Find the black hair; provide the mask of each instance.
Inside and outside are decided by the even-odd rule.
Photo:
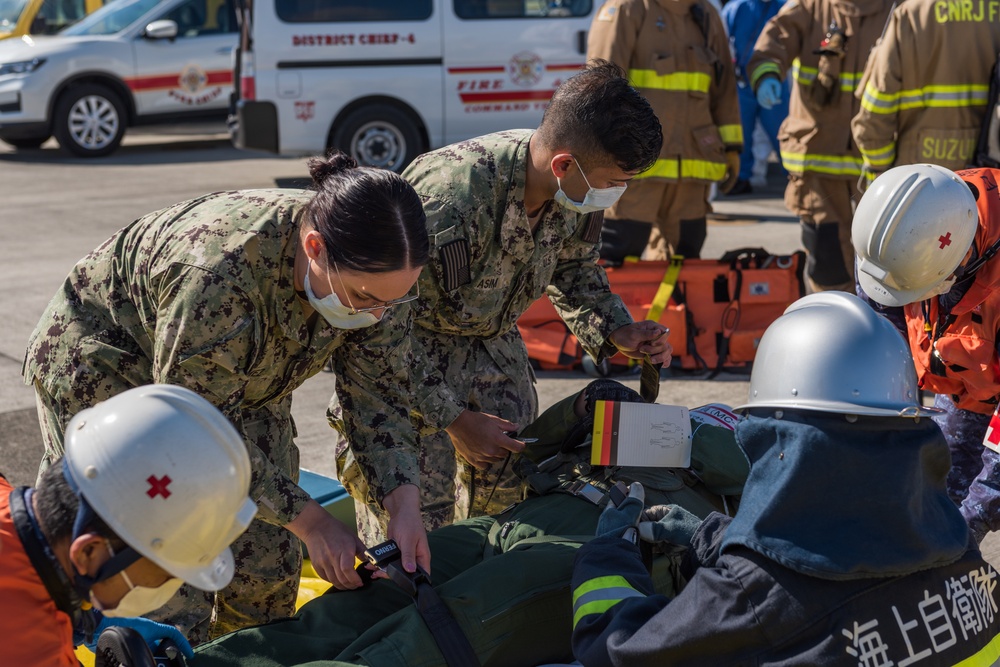
[[[603,166],[613,163],[625,172],[640,172],[649,169],[658,158],[663,140],[661,124],[649,103],[641,93],[629,83],[625,71],[614,63],[599,59],[590,61],[583,71],[569,78],[558,87],[544,113],[538,132],[540,140],[550,149],[568,148],[580,160],[591,166]]]
[[[334,151],[324,158],[314,157],[308,163],[315,193],[307,208],[309,221],[322,237],[329,257],[341,267],[355,271],[378,273],[425,266],[429,258],[429,245],[425,216],[420,198],[412,187],[399,175],[388,170],[359,166],[353,158],[339,151]]]
[[[50,545],[54,545],[64,540],[70,541],[79,506],[79,499],[64,477],[62,459],[59,459],[43,472],[35,488],[34,499],[37,516],[43,527],[43,531]],[[116,550],[122,550],[126,545],[117,534],[100,518],[95,515],[83,528],[83,534],[94,533],[108,539]]]

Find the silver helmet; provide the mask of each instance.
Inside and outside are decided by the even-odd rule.
[[[910,417],[934,414],[938,411],[921,407],[918,396],[917,378],[910,351],[900,332],[887,320],[852,293],[828,291],[809,295],[796,301],[767,328],[759,344],[750,379],[749,401],[736,409],[763,408],[801,409],[843,414]]]

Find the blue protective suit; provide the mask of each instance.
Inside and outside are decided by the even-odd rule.
[[[754,166],[753,143],[752,138],[756,121],[759,119],[774,150],[779,152],[778,133],[779,127],[788,114],[790,90],[787,78],[782,85],[782,101],[769,110],[760,107],[746,75],[746,69],[758,37],[767,21],[776,15],[786,0],[731,0],[722,9],[722,18],[729,36],[737,73],[739,105],[744,141],[741,157],[739,179],[749,181]]]
[[[696,533],[686,561],[688,584],[674,599],[654,593],[636,547],[618,537],[598,537],[579,550],[574,567],[574,654],[584,665],[653,666],[748,665],[838,667],[905,665],[919,660],[920,667],[944,667],[972,658],[968,664],[993,664],[1000,656],[1000,616],[997,611],[996,571],[983,560],[944,484],[949,467],[949,451],[939,428],[929,419],[861,417],[851,424],[842,416],[786,411],[781,419],[762,413],[744,418],[737,427],[737,440],[751,461],[751,470],[736,518],[712,514]]]

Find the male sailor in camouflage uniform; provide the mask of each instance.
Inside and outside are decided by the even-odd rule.
[[[246,439],[253,471],[250,495],[259,505],[258,517],[233,546],[237,571],[231,585],[214,596],[186,587],[158,615],[184,630],[193,644],[234,629],[292,614],[302,563],[298,537],[305,541],[312,557],[322,559],[328,578],[343,587],[361,584],[353,571],[355,554],[363,548],[349,528],[334,520],[297,485],[299,465],[291,407],[291,391],[322,369],[332,355],[339,378],[337,390],[377,406],[384,416],[379,424],[351,423],[352,432],[358,440],[415,444],[406,409],[405,343],[410,327],[406,313],[387,312],[379,326],[351,330],[333,327],[301,298],[303,272],[316,271],[317,261],[299,263],[305,220],[318,218],[309,206],[314,195],[308,192],[257,190],[211,194],[152,213],[131,223],[77,264],[53,298],[29,342],[22,374],[36,389],[46,451],[43,469],[62,454],[65,425],[74,414],[132,387],[153,383],[178,384],[192,389],[220,408]],[[424,226],[419,202],[411,190],[419,230]],[[385,344],[359,344],[377,330]],[[356,583],[337,571],[342,558]],[[312,285],[326,284],[324,277],[312,276]],[[405,295],[412,282],[390,297]]]
[[[412,544],[393,515],[377,509],[376,501],[401,483],[421,506],[426,530],[446,525],[458,519],[500,511],[517,495],[512,475],[498,482],[505,455],[524,446],[508,435],[536,418],[537,403],[527,351],[515,325],[520,314],[545,293],[588,354],[599,360],[620,351],[636,359],[648,354],[655,363],[669,360],[670,348],[660,324],[634,321],[619,297],[610,292],[607,277],[597,263],[603,210],[616,200],[630,179],[656,162],[662,141],[659,121],[645,98],[629,85],[619,67],[599,60],[558,87],[537,131],[519,130],[486,135],[420,156],[403,174],[423,198],[431,244],[431,260],[419,279],[420,296],[414,308],[415,418],[421,430],[421,460],[405,460],[395,451],[351,438],[343,420],[377,419],[380,406],[331,404],[330,420],[346,439],[338,442],[338,475],[357,502],[359,534],[368,545],[390,536],[400,544],[405,564],[411,562]]]

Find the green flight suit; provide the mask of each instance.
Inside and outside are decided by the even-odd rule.
[[[569,481],[569,473],[542,496],[534,495],[497,516],[467,519],[429,533],[434,587],[467,637],[483,667],[573,661],[570,643],[573,609],[570,585],[575,551],[594,534],[602,507],[569,493],[562,481]],[[336,667],[349,664],[376,667],[442,667],[446,662],[411,597],[393,583],[376,580],[368,590],[332,591],[307,603],[294,618],[236,632],[198,648],[192,667]],[[591,478],[631,481],[642,474],[647,504],[678,504],[702,518],[726,505],[721,495],[738,496],[750,467],[737,445],[731,428],[715,427],[693,418],[692,469],[686,470],[639,468],[593,469]],[[524,434],[540,440],[528,456],[541,462],[560,449],[570,427],[578,421],[572,412],[573,396],[548,409]],[[669,548],[653,558],[653,580],[657,591],[672,597],[685,585],[679,567],[683,551]],[[567,456],[565,471],[574,468]]]

